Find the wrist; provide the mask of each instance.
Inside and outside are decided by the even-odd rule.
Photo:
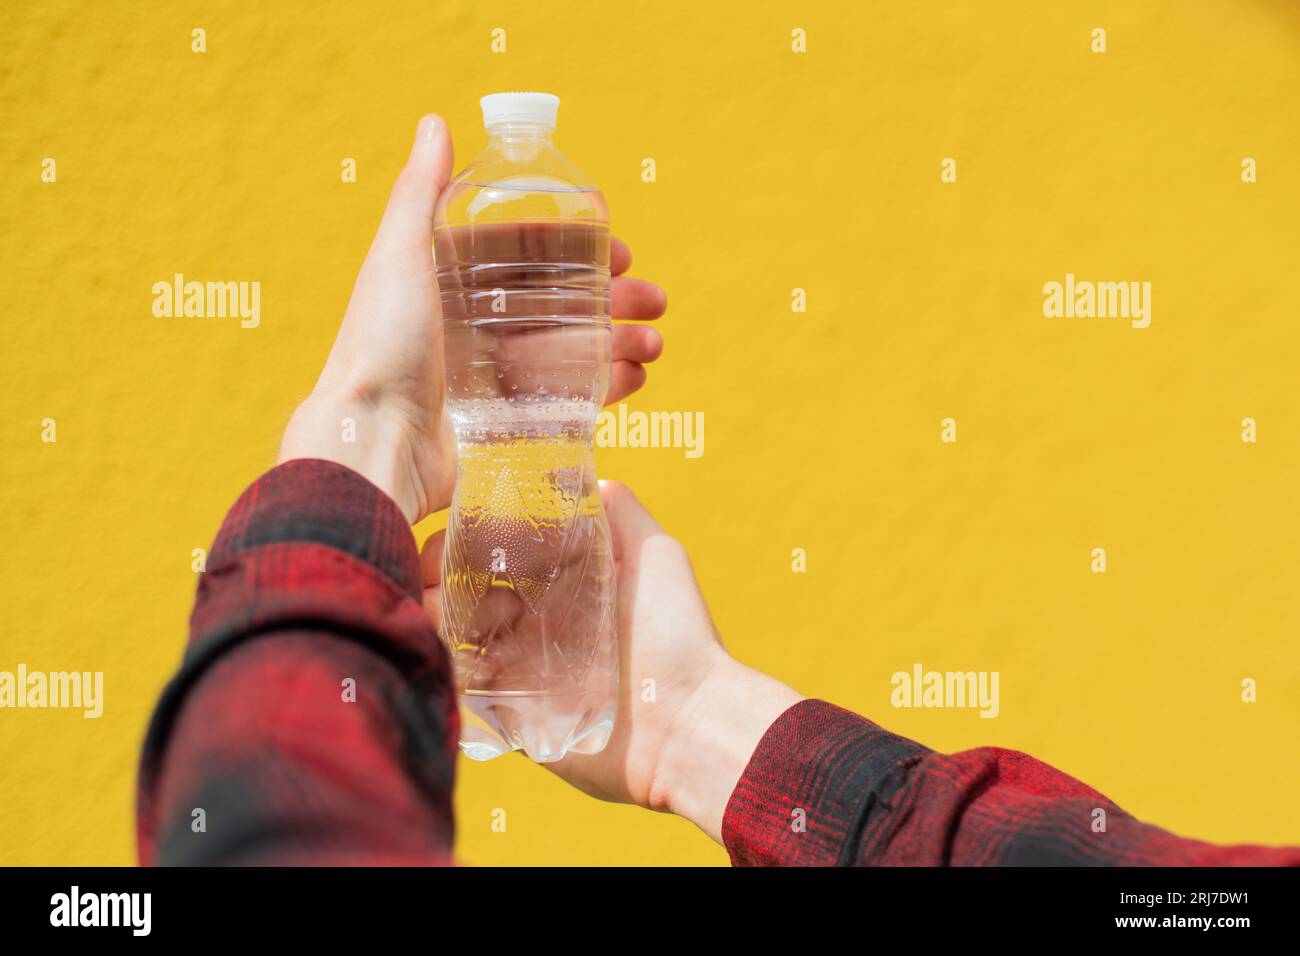
[[[335,462],[360,474],[392,499],[411,523],[423,512],[423,490],[411,452],[412,441],[400,416],[388,413],[368,402],[334,395],[313,393],[294,413],[284,433],[278,457],[278,463],[301,458],[314,458]]]
[[[657,767],[654,804],[694,823],[721,844],[722,821],[729,799],[762,737],[780,715],[804,697],[775,679],[735,661],[719,647],[715,661],[679,715],[661,750]]]

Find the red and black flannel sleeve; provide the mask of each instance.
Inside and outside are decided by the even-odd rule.
[[[1300,865],[1300,848],[1222,847],[1179,837],[1133,818],[1092,788],[1022,753],[989,746],[946,756],[891,733],[869,721],[823,701],[805,700],[786,711],[764,735],[730,799],[723,821],[723,840],[735,865],[1158,865],[1163,866]]]
[[[142,864],[423,864],[449,862],[453,833],[451,794],[459,724],[447,657],[422,607],[418,556],[411,528],[393,502],[361,476],[337,464],[299,459],[279,466],[256,481],[230,510],[200,577],[184,664],[164,692],[152,720],[143,752],[137,809],[139,855]]]

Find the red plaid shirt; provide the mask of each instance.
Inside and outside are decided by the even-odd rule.
[[[200,581],[184,663],[161,697],[143,749],[138,807],[138,851],[142,864],[443,864],[449,862],[453,838],[452,801],[458,720],[447,656],[422,608],[417,550],[409,527],[394,503],[359,475],[332,463],[304,459],[279,466],[250,486],[226,517]],[[762,738],[726,809],[722,836],[737,865],[1014,864],[1300,864],[1300,848],[1221,847],[1181,838],[1134,819],[1090,787],[1022,753],[992,747],[941,755],[828,703],[808,699],[784,712]],[[1106,810],[1104,833],[1092,830],[1097,807]]]

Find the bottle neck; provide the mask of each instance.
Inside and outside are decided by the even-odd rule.
[[[549,141],[554,132],[554,127],[547,124],[522,122],[507,122],[492,125],[487,131],[491,142],[506,143],[542,142]]]

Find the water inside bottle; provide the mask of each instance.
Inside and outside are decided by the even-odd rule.
[[[618,682],[613,570],[609,533],[595,478],[592,432],[608,385],[611,356],[608,285],[609,231],[605,221],[561,217],[586,207],[604,209],[598,194],[538,190],[536,182],[517,187],[460,182],[446,201],[453,224],[491,205],[495,221],[441,225],[434,232],[443,311],[448,410],[457,434],[458,475],[444,552],[442,636],[451,649],[466,724],[461,743],[466,755],[483,760],[515,748],[544,763],[569,751],[593,753],[603,748],[612,730]]]

